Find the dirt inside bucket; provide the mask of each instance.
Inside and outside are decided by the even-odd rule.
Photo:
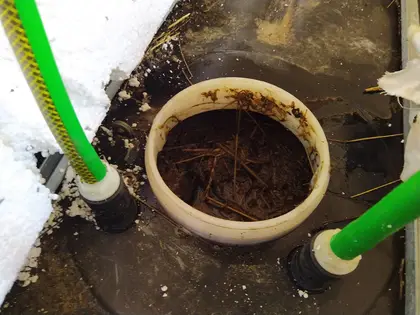
[[[218,110],[195,115],[181,122],[170,131],[165,146],[158,156],[158,168],[165,182],[176,195],[196,209],[216,217],[237,221],[256,221],[269,219],[285,214],[301,203],[309,195],[312,172],[303,146],[297,138],[281,124],[264,115],[242,110]]]

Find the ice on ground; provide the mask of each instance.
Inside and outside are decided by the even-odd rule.
[[[88,0],[37,0],[38,5],[59,69],[76,112],[89,140],[93,138],[109,107],[110,102],[104,89],[110,80],[123,80],[128,78],[131,72],[140,61],[153,36],[171,8],[175,0],[144,0],[140,1],[124,0]],[[42,117],[10,47],[2,27],[0,27],[0,162],[0,241],[0,249],[5,254],[0,260],[0,304],[16,278],[20,268],[25,261],[26,256],[52,210],[49,191],[42,185],[33,154],[40,151],[44,156],[59,150],[58,146]]]

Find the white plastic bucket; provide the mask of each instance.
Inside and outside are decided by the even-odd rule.
[[[260,243],[281,237],[301,224],[315,209],[322,199],[326,191],[330,176],[330,158],[327,140],[321,126],[310,110],[300,101],[292,95],[278,87],[261,81],[244,78],[220,78],[202,82],[187,88],[176,95],[162,108],[155,118],[147,142],[145,156],[146,171],[152,189],[159,202],[173,219],[189,230],[205,238],[219,243],[243,245]],[[166,184],[159,173],[157,166],[157,156],[164,146],[168,133],[175,125],[189,117],[203,112],[222,109],[237,109],[238,101],[249,110],[268,115],[281,123],[297,136],[305,148],[314,173],[311,183],[311,191],[308,197],[299,205],[288,213],[272,219],[254,222],[243,222],[226,220],[206,214],[190,206],[175,195]],[[247,101],[242,103],[245,96]]]

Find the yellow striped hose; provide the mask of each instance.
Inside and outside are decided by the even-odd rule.
[[[55,62],[36,4],[34,0],[0,0],[0,19],[6,34],[23,73],[35,99],[52,133],[78,175],[87,183],[94,183],[104,178],[106,173],[106,168],[87,139],[74,111]]]

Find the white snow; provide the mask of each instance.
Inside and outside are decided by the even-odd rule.
[[[111,80],[120,80],[128,78],[130,73],[140,61],[148,44],[173,4],[175,0],[89,0],[37,0],[38,5],[56,60],[73,105],[89,140],[91,140],[106,114],[110,102],[104,90],[105,85]],[[44,155],[60,150],[47,127],[21,72],[1,26],[0,28],[0,201],[0,251],[7,254],[0,257],[0,304],[13,283],[28,253],[52,210],[50,198],[56,197],[40,184],[41,179],[32,153],[40,152]],[[75,205],[73,210],[79,210],[80,205]],[[34,277],[25,280],[37,281]]]
[[[21,267],[25,263],[27,255],[35,241],[45,222],[48,218],[52,208],[49,198],[50,193],[49,190],[39,183],[39,174],[36,173],[36,165],[27,161],[19,161],[17,154],[0,140],[0,165],[1,169],[0,190],[0,252],[4,254],[0,256],[0,304],[16,278]],[[28,284],[33,280],[30,274],[23,281]],[[30,256],[41,254],[37,249],[31,251]],[[30,257],[29,262],[33,265],[35,263]],[[25,274],[19,277],[26,277]]]
[[[388,72],[378,80],[378,84],[387,94],[402,97],[415,103],[420,104],[420,58],[416,58],[407,62],[407,64],[403,70],[398,71],[391,73]],[[412,45],[416,50],[420,57],[420,25],[411,25],[408,29],[408,38],[410,42],[409,45]]]

